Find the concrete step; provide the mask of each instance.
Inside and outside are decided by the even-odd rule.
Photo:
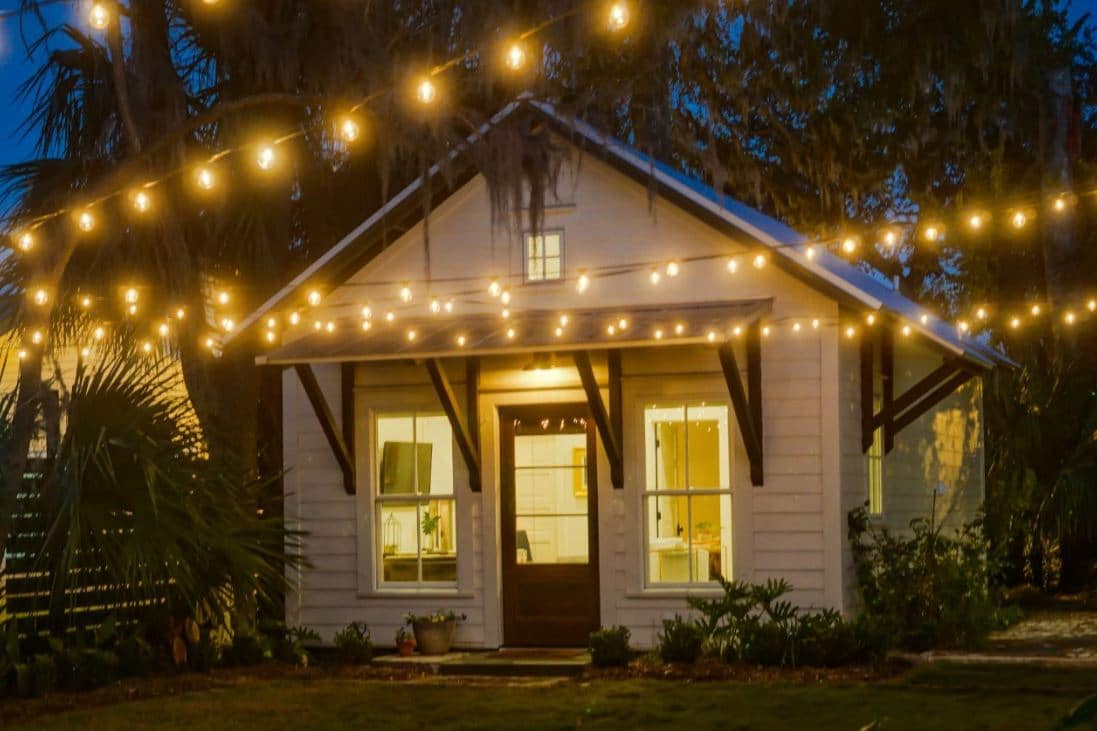
[[[497,651],[471,652],[453,652],[439,656],[427,656],[415,655],[408,657],[396,655],[385,655],[374,658],[375,663],[399,667],[413,667],[441,675],[452,676],[533,677],[568,677],[581,675],[590,662],[589,654],[583,650],[533,649],[506,649]]]

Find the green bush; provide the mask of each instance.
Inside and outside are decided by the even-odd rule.
[[[992,581],[996,566],[983,533],[981,520],[976,520],[947,535],[930,521],[918,518],[910,523],[910,535],[899,535],[872,525],[864,507],[851,512],[848,518],[849,536],[865,615],[891,635],[898,646],[917,651],[938,647],[965,648],[978,647],[1001,620]]]
[[[305,627],[290,627],[281,621],[270,620],[260,623],[260,631],[270,640],[273,657],[276,661],[290,664],[307,665],[309,657],[305,647],[306,642],[318,643],[321,637],[314,631]]]
[[[372,659],[373,650],[370,633],[365,623],[353,622],[334,636],[334,643],[343,662],[353,664],[362,664],[369,663]]]
[[[769,666],[800,665],[830,667],[881,659],[887,650],[887,637],[866,619],[848,623],[837,611],[829,610],[812,613],[802,613],[782,597],[792,589],[784,580],[769,580],[763,584],[729,582],[721,578],[722,596],[714,598],[691,598],[689,604],[699,615],[705,650],[728,661],[740,661]]]
[[[119,658],[112,651],[95,648],[74,646],[64,648],[54,655],[58,667],[60,687],[71,690],[89,690],[109,685],[117,680],[119,669]]]
[[[231,645],[224,650],[223,657],[225,664],[236,666],[247,666],[260,664],[274,660],[270,642],[268,638],[251,629],[240,628],[234,633]]]
[[[701,653],[703,638],[702,628],[695,622],[677,615],[672,619],[663,620],[663,628],[658,637],[658,647],[660,656],[664,662],[679,663],[695,663]]]
[[[627,666],[630,658],[629,642],[631,634],[629,628],[622,626],[616,626],[609,628],[603,628],[591,633],[589,640],[589,648],[592,664],[597,667]]]
[[[197,642],[189,645],[187,659],[189,668],[195,672],[209,672],[221,662],[223,657],[221,648],[208,631],[202,631]],[[253,656],[255,651],[249,648],[248,652]]]
[[[34,655],[29,664],[30,676],[30,695],[37,696],[45,694],[57,688],[59,680],[58,668],[53,656],[46,654]]]

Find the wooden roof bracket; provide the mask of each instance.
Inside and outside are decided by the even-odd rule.
[[[323,394],[311,365],[303,362],[294,366],[296,372],[324,434],[343,474],[345,491],[349,496],[356,493],[355,472],[353,454],[348,444],[353,444],[353,367],[346,364],[342,372],[342,388],[344,431],[340,432],[335,423],[334,415]],[[346,435],[350,435],[349,442]]]
[[[462,414],[458,406],[455,393],[438,358],[432,358],[425,361],[426,368],[444,411],[451,425],[458,448],[467,467],[470,491],[479,493],[482,489],[481,448],[479,434],[479,361],[476,357],[466,359],[467,414]]]
[[[576,366],[589,406],[610,465],[611,481],[614,489],[624,489],[623,457],[621,444],[620,426],[621,422],[619,405],[611,414],[602,398],[594,373],[589,353],[585,351],[574,351],[573,355]],[[620,361],[619,350],[616,356],[611,352],[608,357],[610,404],[620,403]]]
[[[862,435],[862,450],[866,453],[871,446],[875,429],[884,428],[884,455],[889,454],[894,448],[896,435],[950,395],[974,376],[974,371],[958,359],[949,359],[897,397],[894,392],[894,334],[889,326],[880,330],[880,355],[883,386],[881,412],[875,413],[873,382],[875,371],[875,349],[872,337],[862,335],[860,350]]]
[[[761,390],[761,352],[759,326],[755,323],[748,328],[746,345],[747,365],[747,387],[744,387],[732,344],[726,341],[719,346],[718,354],[750,465],[751,481],[755,487],[764,486],[763,420]]]

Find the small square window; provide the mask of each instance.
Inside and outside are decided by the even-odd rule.
[[[526,282],[538,282],[560,280],[563,275],[563,235],[561,231],[536,234],[525,234],[525,268]]]

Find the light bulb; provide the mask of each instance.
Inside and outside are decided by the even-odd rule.
[[[869,314],[866,318],[866,322],[869,326],[873,326],[876,322],[876,318],[874,314]]]
[[[969,224],[972,228],[976,230],[981,229],[984,223],[984,219],[982,215],[978,214],[973,214],[969,219]]]
[[[589,288],[590,284],[590,279],[588,275],[584,272],[580,272],[578,277],[576,286],[579,293],[583,293]]]
[[[734,337],[738,337],[742,335],[743,329],[741,326],[735,326],[732,331]]]
[[[766,325],[768,326],[763,326],[761,330],[761,333],[763,337],[767,337],[771,334],[771,330],[770,326]]]
[[[514,339],[516,335],[516,332],[514,328],[510,328],[506,331],[506,335],[508,339]]]
[[[232,332],[235,326],[234,321],[230,318],[222,318],[221,323],[222,328],[227,332]]]
[[[433,104],[437,97],[437,86],[429,79],[422,79],[416,87],[416,97],[419,102],[425,105]]]
[[[441,310],[441,304],[437,298],[432,298],[430,304],[430,311],[434,314],[438,314]]]
[[[739,269],[739,261],[737,257],[733,257],[728,259],[727,264],[727,270],[731,273],[736,273]]]
[[[417,337],[417,332],[413,329],[407,331],[407,338],[409,342],[415,341]]]
[[[342,119],[338,126],[340,135],[343,140],[348,143],[352,143],[358,140],[361,133],[361,129],[359,124],[354,118],[347,116]]]
[[[141,345],[142,350],[146,355],[152,352],[153,347],[151,343],[147,341],[143,341]]]
[[[983,307],[978,307],[976,314],[977,319],[986,320],[988,316],[987,310]]]
[[[1087,303],[1087,309],[1092,312],[1097,311],[1097,299],[1090,299]]]
[[[970,328],[969,322],[961,320],[958,324],[958,330],[962,333],[967,333]]]
[[[257,154],[256,162],[260,169],[267,171],[271,170],[275,164],[276,158],[275,152],[273,147],[269,145],[263,145],[259,150]]]
[[[399,294],[401,301],[405,303],[409,303],[412,299],[412,291],[409,284],[405,283],[401,288]]]
[[[652,285],[658,285],[661,279],[661,274],[657,268],[652,268],[649,276],[649,280]]]
[[[857,242],[853,237],[848,237],[842,241],[842,249],[844,253],[850,254],[854,253],[857,248]]]
[[[104,30],[110,25],[111,19],[111,13],[104,3],[100,2],[94,2],[90,7],[88,13],[88,21],[90,26],[97,30]]]
[[[493,297],[497,297],[501,296],[502,288],[497,278],[493,278],[490,283],[488,288],[489,294]]]
[[[85,210],[80,213],[77,218],[77,225],[80,230],[86,233],[92,231],[95,226],[95,219],[93,215],[90,211]]]
[[[680,267],[677,261],[672,261],[667,264],[666,268],[666,272],[667,276],[672,277],[676,277],[680,272]]]
[[[395,311],[390,310],[385,313],[385,318],[388,323],[394,322],[396,318]]]
[[[926,240],[930,242],[936,242],[940,237],[940,230],[935,226],[932,225],[925,228],[923,234]]]
[[[503,305],[508,305],[511,301],[511,293],[507,290],[503,290],[500,295],[500,299]]]
[[[715,331],[709,330],[706,335],[706,339],[710,342],[715,342],[717,337]]]
[[[805,250],[805,254],[808,259],[814,259],[816,255],[816,247],[813,245],[808,245]]]
[[[619,319],[617,324],[619,329],[623,331],[627,329],[629,325],[629,321],[624,318]]]
[[[307,300],[308,304],[315,307],[319,305],[321,301],[321,295],[318,291],[314,290],[309,292],[307,296]]]
[[[1053,205],[1055,212],[1062,212],[1066,210],[1067,206],[1067,200],[1065,196],[1059,195],[1055,200]]]
[[[39,289],[34,292],[33,300],[36,305],[42,306],[47,304],[49,297],[47,291],[44,289]]]
[[[820,326],[820,321],[817,317],[811,321],[812,328],[816,330],[818,330]]]
[[[276,340],[277,336],[275,332],[271,330],[265,332],[265,337],[268,343],[272,343],[273,344]]]
[[[559,319],[559,323],[561,327],[566,327],[569,322],[569,316],[566,314],[562,314]]]
[[[659,340],[663,338],[663,331],[664,330],[656,328],[653,334],[655,339]]]
[[[150,210],[151,206],[151,199],[147,192],[143,191],[137,191],[134,195],[132,201],[135,210],[140,213],[144,213]]]
[[[763,254],[757,254],[753,260],[753,264],[756,269],[760,269],[764,268],[767,262],[767,257]]]
[[[175,311],[175,316],[177,320],[181,320],[185,319],[186,313],[184,308],[180,307]]]
[[[204,190],[211,190],[215,186],[216,180],[215,176],[211,168],[207,167],[202,167],[197,170],[195,178],[197,186]]]
[[[507,49],[504,60],[506,67],[512,71],[519,71],[525,66],[527,59],[527,54],[525,49],[520,42],[514,42]]]
[[[336,329],[336,324],[332,321],[328,321],[325,325],[325,331],[329,333],[334,333]]]
[[[300,314],[294,310],[289,316],[289,323],[293,326],[297,326],[300,322]]]
[[[674,331],[676,335],[682,335],[685,331],[685,326],[682,322],[675,325]]]
[[[615,2],[609,7],[608,18],[607,17],[609,30],[616,32],[624,29],[630,23],[630,12],[627,4],[623,2]]]
[[[1012,225],[1016,228],[1021,228],[1025,226],[1027,222],[1027,217],[1025,213],[1021,211],[1016,211],[1013,215],[1011,219]]]
[[[608,335],[612,335],[611,336],[616,334],[616,327],[612,324],[608,326],[606,330]]]
[[[1064,316],[1064,321],[1065,319],[1066,324],[1070,325],[1074,324],[1076,318],[1074,313],[1072,311],[1068,311]]]
[[[908,337],[906,336],[910,336],[911,332],[911,327],[908,325],[904,325],[901,330],[903,336]]]
[[[1010,327],[1013,329],[1018,329],[1021,324],[1021,320],[1017,317],[1013,317],[1010,321]]]
[[[18,246],[23,252],[30,251],[34,246],[34,235],[28,231],[20,234],[18,238]]]
[[[43,340],[43,336],[41,332],[36,330],[36,331],[32,332],[31,339],[32,343],[36,344],[40,344]]]
[[[564,329],[561,327],[556,327],[554,331],[555,336],[557,337],[561,337],[564,333]]]
[[[162,323],[158,328],[158,332],[161,337],[167,337],[170,333],[170,328],[166,323]]]
[[[1040,305],[1036,304],[1031,307],[1030,311],[1033,316],[1039,316],[1042,312]]]
[[[220,291],[217,296],[217,300],[220,305],[225,305],[229,304],[230,300],[230,294],[226,291]]]
[[[856,333],[855,327],[850,326],[846,328],[845,333],[847,338],[853,338]]]
[[[459,347],[463,347],[466,345],[467,339],[465,335],[457,335],[456,342]]]
[[[372,329],[372,323],[368,320],[364,320],[361,324],[361,328],[365,333]]]
[[[798,322],[794,322],[792,328],[793,332],[798,333],[801,331],[802,327],[800,323]]]
[[[454,310],[454,300],[448,300],[444,305],[444,309],[446,313],[452,313]]]
[[[126,290],[124,294],[124,301],[128,304],[133,304],[137,302],[139,297],[138,289],[131,287]]]
[[[894,247],[898,241],[898,237],[895,231],[889,230],[884,233],[883,240],[886,246],[890,247]]]
[[[272,317],[267,319],[267,328],[272,330],[277,328],[277,319]]]
[[[95,328],[93,332],[93,338],[98,341],[104,340],[106,334],[105,329],[101,326]]]
[[[85,295],[80,298],[80,306],[84,309],[90,309],[92,305],[92,300],[90,296]]]

